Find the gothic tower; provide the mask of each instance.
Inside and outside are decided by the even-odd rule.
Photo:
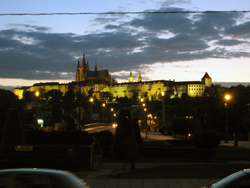
[[[110,74],[109,75],[108,70],[97,70],[97,60],[95,60],[95,67],[94,71],[91,71],[89,67],[89,63],[87,59],[87,62],[85,58],[85,54],[84,52],[81,65],[78,59],[78,64],[76,72],[76,76],[75,81],[77,82],[86,81],[86,84],[89,81],[99,80],[99,81],[111,83],[112,81]]]
[[[130,74],[128,81],[130,82],[134,82],[134,79],[131,71]]]
[[[142,82],[141,72],[139,72],[138,81],[138,82]]]
[[[78,64],[76,72],[76,76],[75,81],[78,82],[80,81],[80,69],[79,71],[80,63],[78,58]]]

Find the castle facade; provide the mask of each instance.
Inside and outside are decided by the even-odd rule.
[[[15,88],[13,91],[21,100],[25,91],[36,92],[36,91],[43,92],[47,92],[51,90],[60,90],[64,95],[67,91],[72,90],[76,93],[80,91],[86,95],[88,95],[88,91],[93,90],[93,95],[99,98],[100,92],[110,92],[114,98],[125,97],[132,98],[136,93],[139,98],[146,98],[150,101],[161,100],[161,94],[164,90],[172,98],[181,97],[184,95],[191,97],[202,97],[204,93],[205,88],[212,86],[212,79],[206,71],[205,75],[201,79],[201,81],[193,81],[177,82],[174,80],[162,80],[146,81],[142,81],[142,77],[140,71],[137,81],[135,82],[131,71],[128,78],[128,82],[122,83],[118,83],[113,80],[107,69],[103,70],[97,70],[97,61],[95,61],[95,68],[92,72],[89,67],[89,62],[86,63],[85,55],[84,52],[81,65],[78,59],[78,65],[77,65],[75,81],[65,84],[60,84],[56,82],[46,83],[39,83],[32,86],[28,87]]]

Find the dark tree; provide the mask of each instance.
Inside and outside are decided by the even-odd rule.
[[[108,101],[112,101],[112,94],[109,92],[101,92],[99,97],[100,99],[100,101],[104,102]]]
[[[142,142],[141,134],[140,133],[140,129],[138,121],[138,119],[133,119],[133,127],[135,135],[136,140],[138,144],[141,144]]]
[[[1,147],[2,151],[14,151],[14,146],[17,145],[22,145],[26,144],[25,137],[23,129],[20,118],[19,110],[14,108],[10,108],[8,112],[6,122],[5,122],[3,131],[1,143]]]
[[[118,125],[116,129],[113,146],[113,156],[117,158],[128,160],[131,162],[131,168],[134,169],[134,159],[137,153],[137,144],[135,136],[131,118],[130,110],[128,109],[121,109],[120,112],[118,119]]]
[[[68,131],[72,131],[75,130],[75,121],[73,117],[72,117],[68,119],[67,125],[67,129]]]
[[[0,90],[0,127],[2,128],[6,120],[8,110],[11,108],[18,108],[19,104],[19,102],[17,96],[12,92],[7,90],[1,89]]]

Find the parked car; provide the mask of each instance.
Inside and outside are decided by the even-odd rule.
[[[250,169],[246,169],[239,171],[230,175],[215,183],[209,186],[203,187],[204,188],[249,188],[250,186]]]
[[[0,187],[11,188],[17,187],[24,188],[28,188],[26,187],[33,188],[89,188],[89,186],[82,180],[72,173],[67,171],[48,169],[25,168],[23,169],[10,169],[0,170]]]

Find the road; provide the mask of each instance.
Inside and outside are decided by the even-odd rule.
[[[163,135],[159,132],[141,132],[141,136],[144,141],[151,140],[172,140],[177,138],[172,137],[174,136],[168,135]],[[106,130],[108,130],[114,134],[115,134],[115,128],[112,127],[105,124],[100,123],[96,123],[94,124],[89,124],[85,125],[85,127],[84,131],[86,131],[90,133],[96,132],[100,132]]]
[[[88,133],[99,132],[106,130],[108,130],[112,132],[113,133],[115,133],[115,128],[111,127],[113,126],[108,126],[107,124],[101,123],[95,123],[91,124],[86,124],[84,130],[85,131],[90,132]]]

